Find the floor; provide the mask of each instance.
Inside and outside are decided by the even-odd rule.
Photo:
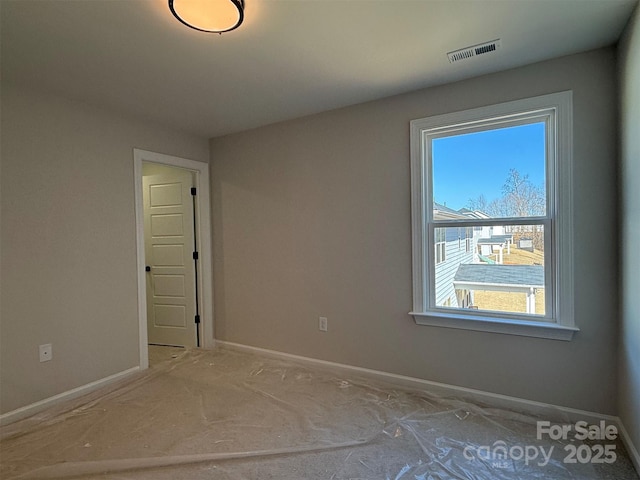
[[[620,441],[592,441],[536,439],[536,420],[543,420],[500,409],[483,408],[454,398],[442,398],[424,391],[402,388],[340,371],[226,349],[208,351],[174,348],[150,347],[151,368],[127,382],[0,429],[0,479],[80,478],[85,479],[328,479],[440,480],[451,479],[585,479],[639,479]],[[572,449],[578,453],[576,463],[568,463]]]
[[[168,346],[152,345],[148,345],[148,356],[150,367],[154,367],[159,366],[163,363],[170,360],[175,359],[181,356],[185,353],[186,349],[184,347]]]

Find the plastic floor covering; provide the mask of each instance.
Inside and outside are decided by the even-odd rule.
[[[565,422],[569,433],[554,440],[563,424],[560,413],[552,418],[536,418],[505,410],[486,408],[453,398],[444,398],[425,391],[400,387],[336,370],[225,349],[211,351],[166,349],[151,351],[154,367],[131,380],[0,429],[0,478],[5,480],[70,478],[97,479],[257,479],[382,479],[386,480],[505,479],[616,479],[639,479],[619,439],[592,438],[599,434],[596,427],[588,427],[593,437],[581,440],[581,426]],[[541,431],[539,421],[549,422]]]

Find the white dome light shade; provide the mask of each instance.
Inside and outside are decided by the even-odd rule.
[[[235,29],[242,23],[244,15],[244,0],[169,0],[169,7],[174,16],[181,22],[189,27],[203,32],[220,33],[227,32]]]

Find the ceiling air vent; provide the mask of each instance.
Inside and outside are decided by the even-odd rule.
[[[454,63],[463,60],[477,56],[493,52],[500,48],[501,44],[500,38],[492,41],[461,49],[447,53],[450,63]]]

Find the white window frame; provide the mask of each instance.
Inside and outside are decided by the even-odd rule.
[[[413,309],[410,313],[417,324],[569,341],[579,329],[575,326],[574,317],[572,163],[572,91],[567,91],[420,119],[411,121],[412,252],[413,274]],[[433,219],[433,195],[431,181],[431,139],[449,134],[488,130],[490,126],[526,124],[539,117],[546,117],[547,161],[545,168],[547,178],[546,187],[547,215],[542,217],[474,219],[468,225],[454,221]],[[511,225],[516,224],[543,224],[545,232],[545,282],[552,290],[545,295],[546,301],[545,316],[538,319],[515,313],[501,313],[436,307],[434,297],[435,288],[434,233],[435,227]]]
[[[446,234],[444,230],[442,230],[443,236],[442,234],[442,239],[436,237],[434,244],[434,264],[436,265],[446,262]]]

